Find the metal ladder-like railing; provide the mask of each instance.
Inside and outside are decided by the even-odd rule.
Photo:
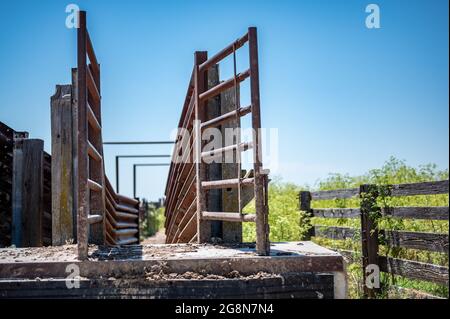
[[[270,251],[269,239],[268,208],[267,202],[268,180],[267,175],[262,168],[260,132],[261,127],[258,58],[257,37],[256,28],[250,27],[247,34],[230,45],[208,60],[206,52],[195,52],[194,76],[195,100],[195,159],[197,199],[197,242],[201,243],[208,240],[208,228],[205,222],[213,220],[235,222],[256,222],[256,250],[259,255],[268,255]],[[253,134],[252,142],[241,142],[241,131],[237,136],[236,144],[230,145],[209,151],[202,152],[203,146],[201,134],[205,129],[218,126],[228,121],[237,119],[239,129],[240,127],[240,118],[251,113]],[[235,152],[238,163],[237,168],[237,178],[231,179],[210,181],[206,180],[206,166],[205,159],[220,156],[229,152]],[[206,192],[212,189],[226,189],[229,188],[238,188],[238,212],[213,212],[207,211]],[[206,120],[206,101],[230,88],[234,88],[235,106],[234,110],[212,119]],[[227,80],[207,90],[207,70],[231,54],[233,58],[234,75],[232,79]],[[243,214],[241,202],[241,188],[249,186],[254,186],[255,206],[256,213],[252,214]],[[242,47],[247,41],[249,46],[249,54],[250,68],[244,72],[236,73],[236,50]],[[253,149],[253,177],[241,177],[241,152]],[[237,90],[239,83],[250,77],[251,105],[241,108]]]
[[[77,130],[75,142],[77,141],[75,194],[78,194],[77,201],[77,234],[78,254],[80,259],[86,259],[88,252],[88,242],[99,244],[104,244],[105,238],[105,184],[101,119],[100,71],[100,66],[97,61],[86,24],[86,12],[79,11],[79,27],[77,31],[77,69],[74,81],[76,98]]]

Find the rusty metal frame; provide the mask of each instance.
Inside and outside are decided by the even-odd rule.
[[[261,125],[257,36],[256,28],[251,27],[246,34],[209,59],[206,52],[196,52],[194,56],[194,66],[183,109],[178,126],[194,133],[187,146],[189,149],[188,156],[193,155],[194,164],[188,162],[175,163],[171,165],[166,186],[166,234],[168,243],[183,242],[197,242],[202,243],[210,240],[210,233],[209,220],[242,222],[255,221],[257,230],[257,252],[261,255],[268,255],[270,251],[269,235],[267,193],[268,187],[268,179],[267,174],[262,168],[260,132]],[[209,152],[202,152],[203,142],[199,137],[204,129],[217,126],[230,120],[242,117],[250,113],[252,118],[253,138],[251,143],[239,143]],[[212,181],[206,180],[206,164],[202,159],[213,155],[232,151],[238,153],[253,148],[253,177],[248,178],[244,177],[238,172],[237,178],[232,180]],[[240,195],[238,212],[208,212],[206,203],[207,193],[209,189],[236,187],[241,188],[253,184],[256,207],[256,213],[248,215],[242,214],[242,208]],[[230,112],[211,119],[206,120],[205,110],[207,101],[232,87],[235,91],[236,108]],[[208,87],[208,70],[232,53],[234,60],[234,77],[212,87]],[[237,73],[236,66],[236,51],[248,42],[250,67],[245,72]],[[239,83],[250,78],[251,106],[241,107],[236,92]],[[191,229],[195,223],[197,228],[194,236]]]
[[[94,235],[97,243],[104,243],[105,233],[105,184],[103,160],[103,153],[101,131],[101,106],[100,83],[100,69],[87,28],[86,11],[79,11],[79,27],[77,31],[77,74],[76,95],[77,101],[76,105],[77,123],[77,152],[75,169],[76,179],[75,187],[77,196],[77,243],[79,260],[87,259],[90,224],[102,224],[94,226],[96,230]],[[91,210],[94,205],[95,212]]]
[[[165,155],[116,155],[115,158],[115,162],[116,182],[116,192],[119,193],[119,175],[120,166],[119,159],[122,158],[169,158],[172,156],[167,154]]]

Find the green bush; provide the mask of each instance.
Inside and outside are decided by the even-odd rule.
[[[160,229],[164,227],[165,217],[164,213],[165,211],[164,207],[156,208],[150,205],[149,206],[148,211],[145,219],[141,223],[140,228],[141,226],[141,237],[145,238],[151,236],[157,233]]]
[[[305,212],[300,212],[298,195],[300,190],[306,190],[310,188],[283,182],[279,179],[271,182],[269,188],[269,209],[270,241],[294,241],[303,239],[310,225],[341,226],[360,228],[360,219],[344,219],[308,218]],[[314,190],[327,190],[358,187],[362,184],[373,184],[382,185],[444,180],[449,178],[449,170],[439,170],[435,164],[422,165],[417,168],[409,166],[403,161],[392,157],[380,168],[371,170],[362,176],[351,176],[347,174],[331,174],[326,178],[318,182]],[[442,233],[448,233],[449,221],[411,220],[394,219],[384,217],[379,222],[379,227],[385,229],[403,230]],[[438,253],[402,248],[389,249],[384,246],[380,246],[380,255],[386,255],[398,258],[407,259],[448,266],[448,255]],[[449,196],[445,195],[409,196],[392,198],[388,197],[380,199],[379,206],[448,206]],[[395,285],[409,288],[418,289],[439,296],[448,297],[448,287],[389,275],[384,275],[382,279],[385,285]],[[317,244],[338,250],[349,250],[356,251],[355,257],[356,261],[360,256],[360,244],[358,239],[341,241],[322,238],[312,238]],[[362,290],[360,265],[356,263],[348,266],[350,296],[354,298],[361,297]],[[344,208],[359,207],[359,198],[313,201],[312,208]],[[245,223],[243,227],[243,240],[247,242],[255,242],[255,225],[251,223]],[[245,207],[244,212],[254,212],[254,202]]]

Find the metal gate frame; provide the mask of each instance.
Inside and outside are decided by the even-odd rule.
[[[268,178],[262,167],[262,153],[260,137],[261,122],[260,113],[259,72],[258,58],[257,31],[255,27],[250,27],[245,35],[209,59],[206,52],[195,52],[194,66],[195,128],[195,163],[197,198],[197,243],[203,243],[209,239],[208,227],[203,221],[212,220],[238,222],[256,222],[256,250],[259,255],[268,255],[270,251],[268,215]],[[208,128],[216,126],[233,119],[239,118],[251,112],[253,135],[253,140],[249,143],[240,143],[240,135],[236,144],[206,152],[202,152],[204,142],[201,137],[202,130]],[[235,110],[206,121],[206,101],[226,90],[234,87],[235,92],[239,83],[250,77],[251,106],[241,108],[237,92],[235,96]],[[206,165],[203,161],[204,158],[235,151],[238,164],[238,177],[234,179],[211,181],[206,181]],[[213,189],[223,189],[232,187],[238,188],[239,212],[206,212],[206,191]],[[207,90],[207,71],[211,67],[233,53],[234,69],[234,77],[223,82]],[[254,189],[256,214],[242,214],[240,191],[243,185],[253,185]],[[248,178],[241,178],[241,172],[240,153],[249,149],[253,149],[253,163],[254,177]],[[242,47],[247,41],[249,45],[249,54],[250,68],[242,73],[236,73],[236,50]]]

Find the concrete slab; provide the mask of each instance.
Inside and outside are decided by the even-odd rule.
[[[284,242],[271,244],[271,253],[270,257],[262,257],[257,255],[254,244],[224,245],[198,244],[163,244],[141,245],[133,245],[118,247],[110,247],[90,245],[89,250],[89,261],[95,261],[118,260],[154,260],[177,259],[198,259],[221,258],[245,258],[252,257],[265,258],[285,256],[298,257],[317,257],[321,256],[336,257],[341,257],[338,253],[320,246],[310,241],[302,242]],[[22,248],[0,248],[0,264],[7,263],[30,262],[54,262],[77,261],[76,252],[76,245],[66,245],[64,246]]]
[[[244,244],[223,246],[206,244],[139,245],[119,247],[109,247],[89,246],[89,261],[76,261],[76,245],[40,248],[8,248],[0,249],[0,294],[3,286],[10,296],[16,296],[18,287],[31,284],[25,280],[31,280],[36,287],[42,287],[42,281],[68,278],[76,268],[80,278],[88,280],[87,288],[101,280],[106,294],[106,287],[111,284],[108,279],[121,279],[128,288],[131,283],[137,287],[148,287],[147,280],[160,282],[147,291],[159,291],[159,287],[169,281],[177,280],[194,281],[216,280],[228,282],[229,280],[248,281],[266,279],[273,279],[278,282],[283,296],[287,289],[295,291],[294,296],[310,296],[313,290],[320,286],[319,295],[330,296],[330,292],[336,298],[345,298],[347,289],[344,262],[342,255],[310,242],[285,242],[271,244],[271,256],[257,256],[254,244]],[[261,281],[271,283],[275,296],[277,288],[273,288],[273,281]],[[200,287],[219,287],[215,285],[205,284]],[[217,296],[218,291],[213,291],[208,295]],[[265,288],[256,284],[256,290]],[[50,281],[45,287],[55,285]],[[165,292],[171,296],[173,292]],[[331,275],[331,285],[328,283]],[[286,282],[291,282],[290,287]]]

